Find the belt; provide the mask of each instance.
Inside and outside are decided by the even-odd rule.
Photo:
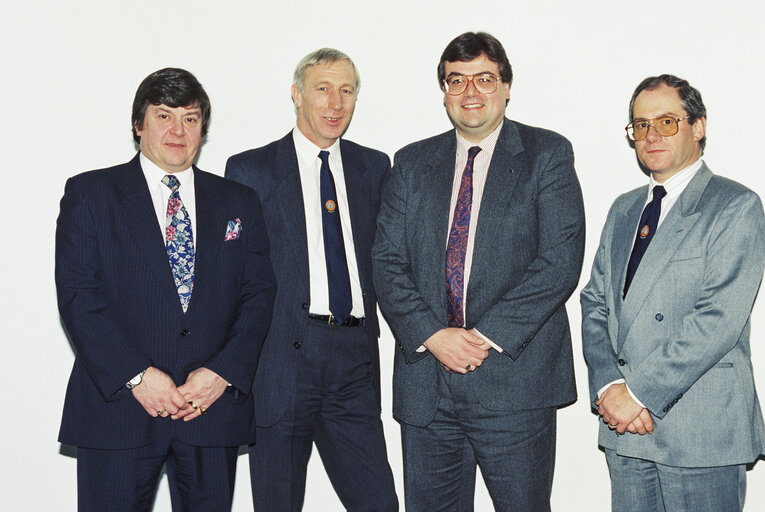
[[[340,322],[332,315],[321,315],[309,313],[309,318],[323,323],[333,327],[354,327],[364,325],[365,321],[365,318],[358,318],[353,316],[349,316],[344,322]]]

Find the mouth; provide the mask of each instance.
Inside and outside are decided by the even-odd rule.
[[[334,126],[338,125],[342,121],[343,117],[324,117],[324,120],[329,124]]]
[[[485,105],[478,103],[471,103],[469,104],[465,104],[460,107],[466,110],[474,110],[482,108]]]
[[[165,143],[165,146],[167,146],[173,149],[180,149],[185,148],[186,145],[185,144],[177,143]]]

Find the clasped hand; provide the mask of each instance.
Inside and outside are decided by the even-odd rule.
[[[214,372],[204,367],[195,370],[189,374],[186,381],[182,386],[176,387],[169,375],[154,367],[149,367],[143,376],[142,382],[131,390],[133,395],[151,417],[170,415],[173,420],[183,418],[185,422],[194,419],[202,414],[201,407],[208,408],[226,391],[227,382]]]
[[[648,410],[642,407],[632,399],[625,383],[613,384],[603,392],[600,398],[596,403],[598,407],[598,413],[608,425],[610,429],[615,430],[620,434],[627,432],[643,435],[647,433],[652,435],[654,428],[652,419]]]
[[[453,327],[439,330],[424,342],[424,346],[428,349],[444,368],[450,371],[462,374],[472,371],[479,367],[488,356],[488,352],[491,347],[484,339],[473,330]]]

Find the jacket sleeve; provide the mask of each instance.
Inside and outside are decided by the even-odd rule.
[[[125,389],[126,382],[153,364],[130,344],[115,317],[114,305],[108,300],[102,283],[97,244],[99,231],[96,217],[88,201],[89,197],[78,180],[73,178],[67,181],[65,192],[60,204],[60,212],[57,223],[55,275],[59,310],[62,321],[79,360],[105,400],[112,401],[120,398],[119,392]]]
[[[537,201],[538,251],[536,256],[526,269],[520,283],[509,290],[483,314],[473,327],[502,348],[505,353],[515,360],[555,312],[563,306],[578,284],[583,258],[585,229],[584,212],[581,190],[575,173],[573,154],[570,143],[563,139],[538,170],[540,179]]]

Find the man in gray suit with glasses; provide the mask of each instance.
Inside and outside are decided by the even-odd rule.
[[[765,429],[754,385],[750,355],[750,316],[765,266],[765,222],[760,198],[746,187],[712,173],[701,158],[705,144],[706,111],[699,92],[686,81],[670,74],[645,79],[635,90],[630,105],[627,133],[643,171],[650,177],[649,184],[619,196],[610,209],[594,262],[591,280],[581,294],[583,347],[588,366],[591,400],[602,419],[598,442],[605,450],[612,483],[612,506],[616,511],[730,512],[743,509],[746,465],[762,454]]]

